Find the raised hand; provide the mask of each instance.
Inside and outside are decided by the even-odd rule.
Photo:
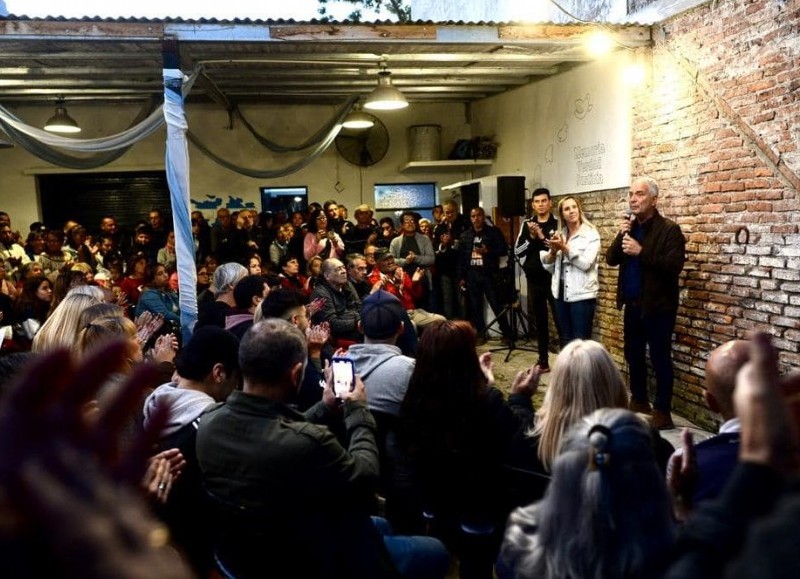
[[[309,353],[311,355],[319,355],[324,345],[328,340],[330,336],[330,328],[328,322],[323,322],[322,324],[309,326],[306,331],[306,335]]]
[[[179,476],[187,463],[179,449],[173,448],[164,451],[150,458],[147,470],[141,482],[142,487],[151,499],[163,504],[167,502],[172,485]]]
[[[512,383],[510,390],[511,394],[520,394],[528,396],[533,396],[538,388],[541,373],[538,365],[534,365],[526,370],[520,370],[516,375]]]
[[[173,334],[165,334],[156,339],[155,344],[149,353],[150,358],[155,362],[173,362],[177,354],[178,346],[178,342],[177,337]]]
[[[749,462],[769,466],[786,475],[796,473],[800,464],[798,457],[798,426],[790,411],[790,404],[784,399],[785,393],[795,391],[800,384],[800,376],[797,372],[779,379],[777,353],[766,334],[758,333],[752,338],[750,348],[750,361],[738,372],[734,397],[735,414],[740,418],[741,428],[739,459],[743,462]]]
[[[137,334],[137,339],[143,347],[149,340],[163,325],[165,321],[163,314],[154,314],[148,311],[145,311],[136,318]]]
[[[307,306],[307,311],[309,318],[312,318],[315,314],[323,309],[325,305],[325,298],[320,297],[311,301]]]
[[[486,379],[489,386],[493,386],[495,383],[495,378],[493,372],[494,366],[492,358],[491,352],[485,352],[479,356],[479,362],[480,368]]]
[[[139,434],[126,448],[121,445],[121,430],[140,403],[143,388],[154,385],[156,375],[147,364],[139,367],[92,422],[85,421],[82,408],[127,359],[127,344],[115,341],[100,349],[77,367],[68,351],[60,350],[44,356],[28,368],[12,387],[0,404],[0,491],[4,497],[4,519],[13,522],[0,528],[0,536],[6,539],[25,528],[27,536],[40,537],[42,542],[30,545],[28,550],[59,569],[63,575],[107,578],[192,577],[189,571],[172,549],[167,548],[168,532],[152,516],[139,490],[148,452],[155,438],[150,434]],[[154,433],[162,428],[167,415],[160,411],[151,423]]]
[[[682,454],[678,455],[673,455],[670,459],[667,471],[667,485],[673,495],[675,507],[675,514],[679,521],[686,520],[691,512],[693,496],[699,475],[692,431],[686,428],[681,433]]]

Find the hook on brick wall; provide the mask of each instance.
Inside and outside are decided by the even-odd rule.
[[[735,240],[738,245],[748,245],[750,238],[750,233],[747,227],[743,226],[736,231],[735,236]],[[744,239],[742,242],[742,236]]]

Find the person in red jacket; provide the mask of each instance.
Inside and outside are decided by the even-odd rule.
[[[428,312],[415,306],[415,301],[421,298],[423,291],[422,281],[425,277],[425,269],[419,268],[410,276],[396,263],[393,255],[387,251],[376,255],[376,267],[368,279],[373,286],[378,282],[382,282],[381,288],[397,297],[408,314],[412,323],[418,330],[434,322],[446,320],[443,316]]]

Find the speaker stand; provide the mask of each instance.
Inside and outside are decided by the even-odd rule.
[[[511,330],[511,335],[508,339],[508,345],[501,347],[488,350],[493,352],[508,350],[504,360],[507,363],[511,354],[514,350],[533,352],[538,352],[538,350],[531,347],[517,345],[517,337],[519,328],[523,331],[523,336],[529,336],[530,320],[526,312],[521,308],[519,296],[520,291],[514,288],[514,300],[509,304],[503,307],[501,311],[487,326],[486,331],[488,332],[494,324],[499,324],[500,320],[507,316]],[[529,341],[527,338],[522,340],[524,342]]]
[[[516,238],[513,215],[510,221],[511,233],[508,254],[508,267],[511,277],[511,285],[513,289],[513,298],[487,326],[486,332],[507,315],[511,333],[507,346],[491,349],[490,352],[508,350],[504,361],[508,363],[511,353],[515,350],[538,352],[538,349],[517,345],[518,330],[521,328],[525,337],[524,341],[528,341],[529,332],[531,321],[526,312],[521,308],[520,299],[520,291],[517,286],[516,267],[518,260],[514,250],[516,242]]]

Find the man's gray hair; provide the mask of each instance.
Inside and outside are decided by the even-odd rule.
[[[353,266],[356,260],[365,260],[365,256],[360,253],[351,253],[346,256],[346,266],[348,269]]]
[[[244,335],[239,346],[239,363],[241,373],[244,379],[256,383],[274,383],[299,362],[304,362],[307,357],[307,343],[305,337],[299,328],[284,320],[276,318],[268,318],[253,325]]]
[[[340,266],[337,264],[342,262],[337,258],[328,258],[323,261],[321,268],[321,273],[323,277],[334,271]]]
[[[659,195],[659,188],[658,184],[655,179],[648,176],[641,176],[634,181],[639,182],[643,182],[647,184],[648,188],[648,192],[650,197],[654,197]]]
[[[214,293],[215,297],[229,291],[244,277],[248,274],[248,270],[241,264],[233,262],[229,262],[218,266],[214,273],[213,279]]]

